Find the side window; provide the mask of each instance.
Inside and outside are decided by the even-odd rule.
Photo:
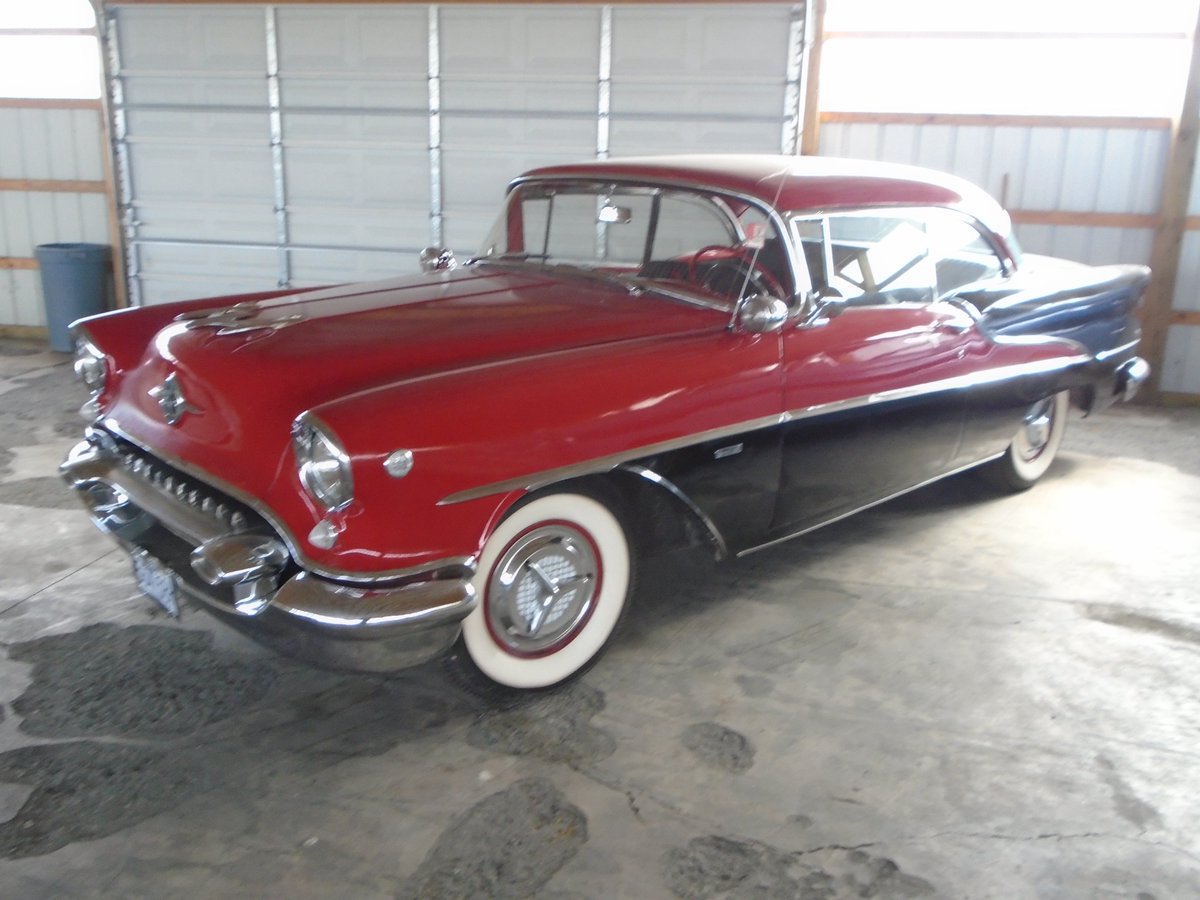
[[[931,302],[935,296],[936,272],[923,220],[911,215],[852,214],[829,216],[828,221],[828,253],[824,261],[832,266],[827,275],[828,288],[855,304],[864,305],[909,302]]]
[[[992,247],[969,221],[947,210],[930,210],[928,229],[932,253],[935,259],[937,294],[943,296],[964,286],[1001,274],[1003,270],[999,259]]]

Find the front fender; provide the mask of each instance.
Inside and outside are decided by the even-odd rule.
[[[321,405],[313,410],[339,436],[351,457],[356,499],[344,514],[344,533],[327,561],[341,570],[388,559],[388,568],[403,568],[443,558],[475,555],[507,508],[528,491],[591,474],[611,471],[621,464],[660,452],[778,419],[782,409],[779,337],[775,335],[740,335],[723,331],[633,341],[501,362],[401,382]],[[388,475],[383,462],[398,448],[412,451],[413,469],[401,479]]]

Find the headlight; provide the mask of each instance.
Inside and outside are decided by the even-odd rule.
[[[306,413],[298,418],[293,425],[292,434],[300,481],[311,495],[328,510],[334,510],[348,503],[353,498],[353,483],[349,458],[334,435],[314,417]]]
[[[87,339],[81,337],[76,340],[73,368],[76,378],[86,386],[89,392],[89,398],[80,409],[80,413],[87,421],[93,421],[102,414],[99,399],[105,388],[107,376],[107,362],[103,353]]]

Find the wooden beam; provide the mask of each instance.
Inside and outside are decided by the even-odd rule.
[[[1159,401],[1163,406],[1180,407],[1191,407],[1200,406],[1200,394],[1195,394],[1171,392],[1160,392],[1158,396]]]
[[[1079,227],[1098,227],[1140,229],[1152,229],[1158,225],[1158,216],[1151,214],[1093,212],[1079,212],[1048,210],[1029,210],[1015,209],[1008,211],[1014,223],[1021,224]]]
[[[0,325],[0,337],[14,338],[28,340],[48,341],[49,336],[48,327],[42,326]]]
[[[0,270],[35,270],[39,268],[36,258],[16,257],[0,257]]]
[[[877,112],[822,112],[821,122],[836,124],[889,124],[920,125],[1040,127],[1160,130],[1169,129],[1173,123],[1170,118],[1129,116],[1075,116],[933,113]]]
[[[101,99],[72,99],[50,98],[18,98],[0,97],[0,108],[66,109],[90,109],[99,111],[101,107]]]
[[[0,28],[0,37],[49,36],[95,36],[97,31],[93,28]]]
[[[1003,40],[1050,39],[1054,40],[1075,39],[1095,40],[1112,39],[1118,40],[1133,39],[1137,40],[1160,39],[1187,40],[1189,35],[1182,32],[1100,32],[1084,30],[1064,32],[998,31],[938,31],[934,30],[914,31],[863,31],[845,30],[826,32],[826,39],[884,39],[888,40],[937,39],[956,40],[999,39]]]
[[[804,156],[820,155],[820,127],[821,123],[819,82],[820,78],[822,49],[824,42],[824,22],[826,11],[826,0],[815,0],[808,4],[806,26],[805,91],[800,153]]]
[[[23,179],[6,179],[0,178],[0,191],[21,192],[80,193],[104,193],[107,189],[105,181],[96,180]]]
[[[1180,112],[1173,125],[1164,175],[1159,213],[1160,221],[1155,233],[1150,262],[1153,273],[1141,310],[1143,333],[1139,350],[1152,366],[1152,374],[1145,388],[1147,399],[1153,402],[1159,396],[1167,338],[1172,318],[1172,309],[1180,265],[1182,243],[1200,136],[1200,10],[1197,11],[1196,27],[1193,33],[1190,65]]]
[[[1174,325],[1193,326],[1200,326],[1200,311],[1190,310],[1177,310],[1172,312],[1170,319],[1170,324]]]

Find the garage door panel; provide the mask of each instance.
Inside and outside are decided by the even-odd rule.
[[[451,115],[457,110],[501,111],[521,116],[545,117],[560,113],[575,113],[595,117],[597,108],[597,88],[594,74],[590,80],[547,82],[543,80],[498,79],[472,80],[447,78],[442,81],[442,108],[445,114]]]
[[[378,79],[335,80],[327,78],[286,77],[281,79],[281,94],[285,117],[303,114],[305,107],[319,108],[324,112],[341,109],[360,109],[379,110],[388,114],[428,115],[428,80]]]
[[[135,110],[140,106],[164,106],[182,108],[213,106],[225,106],[246,107],[250,110],[260,110],[265,117],[268,110],[268,99],[265,76],[232,78],[155,76],[148,75],[124,78],[124,102],[127,109]]]
[[[122,69],[135,71],[140,69],[174,71],[185,69],[209,71],[265,71],[265,17],[262,6],[244,9],[216,6],[204,6],[195,9],[125,8],[119,11],[119,41]]]
[[[360,75],[376,74],[426,76],[428,68],[428,14],[424,7],[413,6],[406,8],[358,8],[320,9],[284,7],[277,11],[277,25],[280,71],[285,75],[303,72]]]
[[[203,145],[191,146],[173,143],[132,143],[129,147],[137,195],[142,200],[225,200],[235,203],[257,202],[265,204],[265,211],[270,214],[273,204],[272,173],[270,147]]]
[[[445,245],[453,249],[459,261],[465,261],[479,252],[492,226],[495,222],[499,201],[493,208],[478,207],[447,210],[445,214],[444,225]]]
[[[490,9],[474,6],[467,8],[442,7],[440,11],[441,71],[443,76],[470,75],[561,76],[575,74],[595,77],[599,65],[600,14],[598,8],[573,9],[560,7],[536,9],[516,7]]]
[[[326,251],[301,249],[291,251],[293,283],[298,286],[315,286],[347,281],[366,281],[387,278],[420,271],[416,254],[408,252],[385,253],[381,252]]]
[[[269,119],[265,106],[261,112],[238,112],[234,113],[191,110],[168,111],[164,110],[143,111],[134,109],[127,114],[129,138],[134,141],[143,138],[153,138],[186,143],[195,138],[212,138],[221,142],[244,141],[261,143],[269,141]]]
[[[613,14],[613,76],[667,76],[685,74],[703,75],[715,72],[764,80],[783,79],[786,68],[790,10],[786,4],[768,5],[739,5],[735,7],[687,6],[615,8]]]
[[[784,97],[784,83],[767,87],[760,83],[730,84],[726,82],[695,81],[687,83],[665,81],[626,81],[612,85],[612,115],[617,116],[628,113],[672,116],[682,110],[703,115],[758,116],[774,119],[781,126]]]
[[[274,280],[276,272],[276,251],[272,248],[265,248],[170,244],[150,242],[142,245],[139,255],[142,265],[164,274],[205,276],[215,272],[231,275],[258,277]]]
[[[594,119],[570,117],[547,119],[535,119],[446,116],[442,123],[443,145],[447,154],[453,154],[459,149],[486,148],[490,151],[510,155],[523,156],[522,147],[536,150],[540,158],[557,153],[570,154],[572,159],[583,153],[589,156],[595,154],[596,126]]]
[[[306,113],[292,111],[285,114],[283,128],[285,145],[294,146],[305,144],[375,144],[411,150],[427,150],[429,135],[428,121],[426,117],[395,115],[369,115]]]
[[[139,243],[133,270],[148,301],[262,287],[290,277],[296,284],[341,281],[416,269],[412,249],[431,243],[434,233],[467,257],[484,241],[510,178],[534,166],[613,153],[780,150],[791,5],[768,3],[687,6],[339,4],[116,6],[129,196],[135,215],[135,242],[175,240],[173,256],[161,244]],[[610,51],[610,139],[606,149],[599,116],[601,53]],[[437,25],[438,126],[431,130],[430,23]],[[247,259],[212,255],[204,242],[252,243]],[[273,154],[269,87],[277,83],[282,154]],[[397,248],[397,252],[317,251],[322,246]],[[273,37],[278,67],[277,81],[268,77],[268,50]],[[189,240],[202,249],[200,256],[180,257],[177,248]],[[602,25],[611,16],[613,42],[602,48]],[[274,248],[280,242],[293,246],[283,258]]]
[[[428,155],[413,151],[399,152],[388,149],[374,150],[325,148],[287,147],[285,156],[289,207],[310,203],[327,203],[333,205],[359,204],[365,207],[396,206],[421,206],[428,210],[430,198],[428,179],[412,178],[412,171],[421,166]]]
[[[225,202],[203,203],[185,203],[176,200],[159,203],[151,202],[139,202],[135,204],[136,217],[139,223],[138,232],[141,237],[152,239],[198,238],[234,242],[269,243],[276,240],[276,223],[273,213],[261,205],[246,206]]]
[[[359,247],[415,251],[429,244],[429,217],[427,207],[390,207],[384,211],[350,207],[339,209],[324,207],[319,208],[292,210],[289,219],[291,240],[294,244],[339,247]]]
[[[183,300],[217,297],[270,290],[277,286],[274,281],[255,276],[237,276],[218,270],[199,275],[178,275],[170,273],[144,273],[140,275],[139,282],[142,302],[151,305]]]
[[[650,121],[628,120],[614,120],[611,127],[610,146],[613,155],[630,155],[691,152],[745,152],[778,153],[780,129],[778,125],[759,123],[689,122],[672,122],[668,124]]]

